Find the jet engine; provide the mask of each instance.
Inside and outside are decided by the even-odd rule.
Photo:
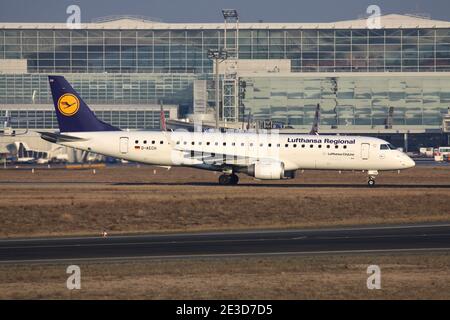
[[[276,180],[284,178],[284,163],[279,161],[273,160],[274,161],[268,160],[262,160],[256,162],[248,167],[247,172],[249,175],[254,177],[258,179],[271,180]]]

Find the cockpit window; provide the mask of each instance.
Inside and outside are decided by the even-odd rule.
[[[396,147],[394,145],[390,144],[381,144],[380,146],[380,150],[396,150]]]

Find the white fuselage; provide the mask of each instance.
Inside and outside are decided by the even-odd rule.
[[[410,168],[414,166],[414,161],[401,151],[389,149],[382,149],[381,145],[388,145],[386,141],[377,138],[369,137],[322,135],[280,134],[266,133],[262,134],[235,132],[220,133],[216,132],[168,132],[136,131],[132,132],[122,131],[112,131],[108,132],[78,132],[63,133],[68,135],[83,138],[83,141],[63,142],[59,144],[117,158],[149,164],[165,166],[191,166],[211,170],[221,170],[225,167],[243,168],[259,161],[279,161],[283,163],[284,170],[311,169],[352,170],[394,170]]]

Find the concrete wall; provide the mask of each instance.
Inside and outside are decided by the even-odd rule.
[[[0,59],[0,74],[18,74],[27,73],[27,60],[25,59]]]

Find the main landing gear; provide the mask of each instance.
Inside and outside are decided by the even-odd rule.
[[[232,174],[223,174],[220,176],[219,177],[219,184],[222,185],[237,185],[239,181],[239,177],[235,174],[234,173]]]
[[[368,172],[369,176],[368,185],[370,187],[374,187],[375,185],[375,178],[378,174],[378,171],[376,170],[369,170]]]

